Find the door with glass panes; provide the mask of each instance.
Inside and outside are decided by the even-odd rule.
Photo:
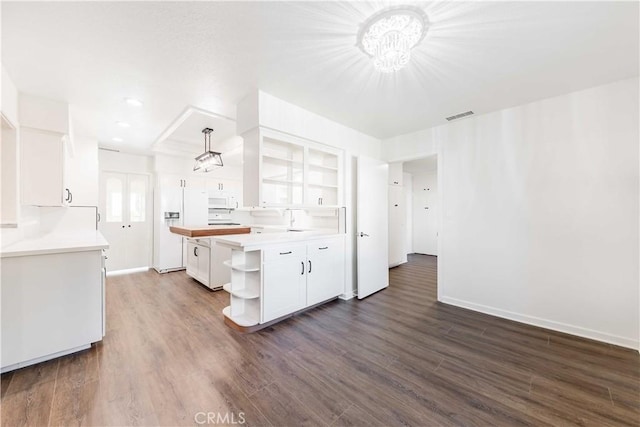
[[[101,172],[100,203],[100,216],[99,229],[109,243],[107,254],[106,266],[108,272],[122,270],[147,267],[151,265],[151,202],[148,176],[140,174],[111,172]]]

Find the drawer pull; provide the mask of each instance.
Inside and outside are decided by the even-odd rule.
[[[304,275],[305,271],[305,265],[304,261],[301,262],[302,268],[301,275]]]
[[[328,246],[324,246],[326,247],[320,247],[319,250],[324,250],[328,249]]]
[[[292,251],[287,251],[289,252],[281,252],[278,254],[283,255],[287,255],[292,253]]]

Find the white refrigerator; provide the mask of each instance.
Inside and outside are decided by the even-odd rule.
[[[160,273],[184,269],[186,265],[186,238],[170,232],[169,227],[185,225],[190,226],[197,226],[208,225],[208,194],[206,190],[181,187],[159,188],[155,212],[154,268]]]

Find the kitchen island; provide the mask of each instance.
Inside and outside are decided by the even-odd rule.
[[[344,293],[345,275],[345,234],[318,230],[311,231],[234,235],[211,238],[214,244],[231,249],[231,258],[225,263],[231,268],[231,281],[223,287],[230,295],[230,305],[223,310],[225,322],[228,326],[244,332],[253,332],[289,317],[294,314],[331,300]]]
[[[203,225],[201,226],[171,226],[170,231],[175,234],[181,235],[187,238],[186,251],[186,273],[195,280],[213,290],[223,289],[223,285],[229,282],[230,278],[229,269],[222,263],[230,258],[231,252],[228,248],[222,247],[211,241],[210,237],[229,235],[248,235],[251,231],[251,227],[239,225]]]
[[[169,228],[171,232],[177,234],[190,238],[196,238],[217,236],[224,235],[247,234],[251,233],[251,227],[239,225],[207,225],[205,226],[170,226]]]

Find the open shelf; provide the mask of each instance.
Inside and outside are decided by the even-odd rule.
[[[309,166],[310,168],[315,169],[323,170],[328,171],[338,171],[338,168],[333,166],[329,166],[318,164],[314,164],[310,163]]]
[[[264,178],[262,182],[272,184],[293,185],[302,185],[303,183],[299,181],[290,180],[278,179],[268,178]]]
[[[259,298],[260,293],[259,289],[250,289],[244,288],[246,289],[232,290],[231,287],[231,283],[226,283],[228,284],[223,285],[223,289],[233,296],[238,298],[247,299],[252,299]]]
[[[258,266],[250,266],[246,264],[233,265],[231,260],[227,260],[222,263],[226,266],[229,267],[234,270],[245,272],[255,272],[260,271],[260,267]]]
[[[244,315],[232,316],[231,313],[231,308],[232,307],[228,306],[223,309],[223,315],[238,325],[244,327],[248,327],[257,325],[259,323],[259,319],[253,316],[242,314]]]
[[[327,184],[323,184],[309,183],[309,186],[315,187],[328,188],[337,189],[338,187],[337,185]]]
[[[270,162],[284,164],[289,164],[300,167],[301,168],[303,164],[301,161],[291,159],[274,155],[263,154],[263,159]]]

